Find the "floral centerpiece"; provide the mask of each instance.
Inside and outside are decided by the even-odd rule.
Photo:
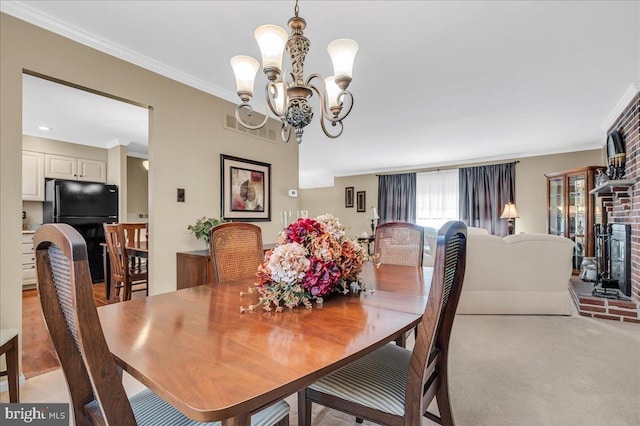
[[[286,228],[279,236],[276,247],[265,255],[264,263],[258,267],[256,288],[260,295],[259,303],[248,308],[242,308],[241,311],[252,310],[261,305],[266,310],[282,311],[283,307],[292,308],[303,304],[309,310],[312,306],[312,299],[322,304],[322,298],[331,294],[347,294],[351,288],[362,290],[366,288],[365,284],[359,277],[363,264],[367,259],[367,253],[358,243],[345,237],[344,228],[332,214],[325,214],[314,219],[301,218]]]

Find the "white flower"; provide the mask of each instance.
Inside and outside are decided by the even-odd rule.
[[[340,243],[345,234],[344,229],[338,219],[331,214],[327,213],[319,216],[315,219],[324,226],[324,230],[330,234]]]
[[[274,249],[269,260],[269,267],[271,271],[271,277],[274,282],[285,284],[292,284],[304,278],[306,272],[310,266],[310,262],[307,257],[308,253],[307,249],[298,243],[293,242],[281,245]]]

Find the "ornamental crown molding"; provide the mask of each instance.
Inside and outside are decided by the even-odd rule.
[[[640,91],[640,81],[635,81],[629,86],[624,94],[609,114],[605,120],[600,127],[605,133],[608,133],[610,128],[611,128],[619,116],[626,108],[634,98]],[[604,140],[603,144],[607,142]]]
[[[122,46],[96,36],[88,32],[72,26],[62,21],[53,18],[37,10],[24,1],[18,1],[2,0],[0,4],[0,12],[5,13],[21,20],[102,52],[138,66],[189,86],[231,102],[235,104],[237,95],[229,90],[225,90],[185,72],[160,62]]]

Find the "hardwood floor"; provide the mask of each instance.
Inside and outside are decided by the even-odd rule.
[[[26,379],[59,368],[59,362],[42,315],[42,310],[36,289],[23,291],[22,298],[23,310],[22,327],[22,371]],[[104,283],[97,283],[93,285],[94,299],[97,306],[102,306],[108,304],[104,296]],[[133,298],[144,297],[144,292],[137,292],[132,295]]]

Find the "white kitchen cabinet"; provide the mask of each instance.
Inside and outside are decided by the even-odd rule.
[[[45,166],[45,177],[50,178],[98,182],[106,183],[106,163],[101,161],[92,160],[72,157],[50,154],[44,154]]]
[[[105,162],[93,160],[78,158],[78,180],[94,182],[99,182],[106,183],[106,175],[107,171]]]
[[[45,182],[44,173],[44,154],[42,153],[29,151],[22,151],[22,201],[44,201],[44,186]]]
[[[35,286],[36,282],[35,257],[33,246],[34,231],[23,231],[22,238],[22,246],[21,250],[22,256],[22,287],[31,287]]]

